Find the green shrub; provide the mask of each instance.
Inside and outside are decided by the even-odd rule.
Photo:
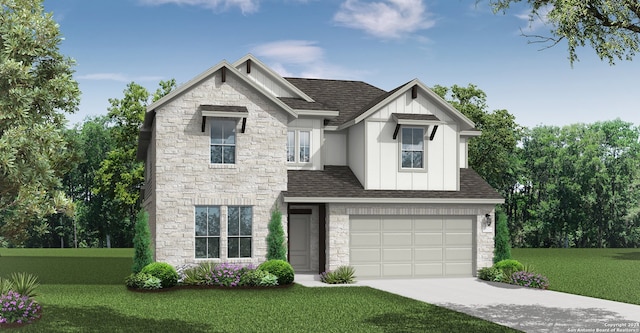
[[[251,270],[244,272],[246,273],[241,276],[240,282],[240,286],[259,286],[263,278],[267,276],[269,273],[260,269],[254,269],[256,270]]]
[[[259,283],[259,286],[266,286],[264,287],[273,286],[277,286],[278,284],[278,278],[274,275],[270,273],[267,272],[265,276],[263,276]]]
[[[162,288],[161,281],[158,277],[151,276],[146,280],[145,280],[142,286],[142,289],[155,290],[160,289]]]
[[[13,290],[13,283],[10,279],[4,278],[0,278],[0,295],[6,295],[9,291]]]
[[[497,262],[494,266],[495,268],[500,270],[503,273],[502,280],[504,282],[510,283],[512,274],[518,271],[523,271],[524,267],[519,261],[512,259],[508,259]]]
[[[332,271],[328,271],[321,274],[320,277],[321,282],[329,284],[349,284],[355,282],[355,268],[348,266],[339,266],[336,270]]]
[[[12,286],[12,290],[23,296],[31,298],[37,295],[36,290],[39,285],[37,276],[24,272],[17,273],[13,272],[11,276]]]
[[[500,210],[497,210],[496,229],[495,242],[494,255],[493,262],[494,264],[503,260],[511,259],[511,250],[509,242],[509,233],[507,223],[507,217],[505,213]]]
[[[133,273],[129,275],[129,276],[125,278],[125,283],[127,287],[131,288],[142,289],[146,281],[152,278],[153,278],[153,276],[149,274],[140,272],[141,273]]]
[[[266,238],[267,245],[267,249],[266,260],[286,260],[286,254],[287,248],[285,242],[285,237],[284,230],[282,226],[282,214],[277,207],[273,211],[268,226],[268,234]]]
[[[260,265],[258,268],[274,275],[278,278],[278,285],[287,285],[293,283],[295,273],[291,265],[287,262],[283,260],[268,260]]]
[[[162,288],[168,288],[172,287],[176,285],[178,280],[178,275],[174,267],[167,263],[159,262],[155,262],[150,264],[149,264],[142,269],[141,272],[149,274],[161,280]]]
[[[148,223],[148,215],[146,211],[142,210],[138,213],[135,228],[135,235],[133,240],[134,246],[134,253],[132,269],[133,274],[141,271],[144,267],[153,262],[153,255],[151,247],[151,236]]]
[[[502,272],[498,269],[494,267],[487,267],[480,269],[478,272],[478,278],[482,280],[489,281],[501,281],[503,276]]]

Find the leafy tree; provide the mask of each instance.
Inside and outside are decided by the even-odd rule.
[[[150,95],[144,87],[132,82],[127,87],[124,91],[124,99],[109,99],[110,105],[108,116],[111,126],[111,136],[113,140],[113,147],[108,153],[106,159],[102,160],[100,167],[96,173],[94,192],[105,196],[109,210],[113,217],[109,222],[116,219],[120,230],[130,230],[131,223],[134,219],[139,206],[140,192],[144,179],[144,165],[136,160],[137,140],[140,127],[143,121]],[[173,79],[168,81],[160,81],[160,87],[152,96],[154,101],[169,93],[177,85]],[[120,246],[130,246],[130,235],[123,235]],[[106,225],[107,230],[113,230],[113,225]],[[108,240],[111,234],[106,234]]]
[[[267,249],[266,260],[282,260],[286,261],[287,259],[286,255],[287,251],[284,232],[282,225],[282,214],[278,208],[275,208],[272,213],[270,221],[268,225],[268,234],[266,238],[267,245]]]
[[[151,236],[148,221],[148,213],[141,209],[137,216],[135,228],[135,235],[133,240],[134,248],[134,253],[132,270],[134,274],[140,272],[144,267],[153,262],[153,255],[151,247]]]
[[[71,203],[60,190],[60,178],[69,169],[67,145],[62,134],[65,121],[65,113],[73,113],[77,109],[80,94],[77,83],[72,77],[73,60],[60,54],[58,47],[61,41],[60,31],[50,12],[45,14],[41,0],[0,0],[0,227],[4,237],[20,244],[28,237],[28,225],[50,214],[58,212],[74,212]]]
[[[531,9],[530,20],[542,19],[551,25],[550,36],[528,36],[535,38],[534,42],[549,43],[551,47],[566,39],[569,55],[569,59],[572,64],[578,59],[576,49],[589,44],[596,52],[601,59],[613,64],[616,59],[625,60],[632,60],[633,56],[640,50],[640,2],[635,0],[497,0],[489,0],[496,12],[505,12],[508,8],[517,3],[526,3]]]
[[[493,260],[494,264],[500,261],[507,259],[511,259],[511,250],[509,242],[509,233],[507,225],[507,217],[505,213],[501,210],[497,210],[496,213],[497,216],[496,221],[496,232],[495,239],[494,256]]]

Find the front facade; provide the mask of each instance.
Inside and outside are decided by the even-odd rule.
[[[282,78],[250,54],[232,64],[223,61],[148,107],[139,138],[138,159],[145,161],[145,182],[143,204],[149,215],[156,260],[178,265],[206,260],[258,264],[265,260],[267,227],[273,209],[281,209],[287,238],[289,261],[297,272],[320,272],[346,265],[354,266],[358,278],[473,276],[478,269],[492,264],[494,206],[503,199],[467,165],[467,141],[480,133],[469,120],[416,79],[388,92],[359,81]]]

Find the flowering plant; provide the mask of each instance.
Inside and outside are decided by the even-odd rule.
[[[32,322],[40,317],[40,312],[41,308],[39,304],[27,296],[23,296],[14,291],[10,291],[0,296],[0,324],[7,323],[15,323],[19,324]]]
[[[241,265],[227,263],[223,263],[218,265],[211,269],[209,278],[206,284],[217,286],[235,287],[239,285],[242,276],[245,272],[246,268]]]
[[[512,274],[511,277],[512,284],[533,288],[544,289],[548,289],[549,283],[548,278],[543,275],[535,273],[523,271],[519,271]]]

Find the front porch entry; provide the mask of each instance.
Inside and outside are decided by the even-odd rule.
[[[325,242],[325,208],[323,204],[318,205],[292,206],[288,206],[288,260],[296,272],[305,273],[317,272],[320,273],[325,271],[325,251],[326,247]]]

